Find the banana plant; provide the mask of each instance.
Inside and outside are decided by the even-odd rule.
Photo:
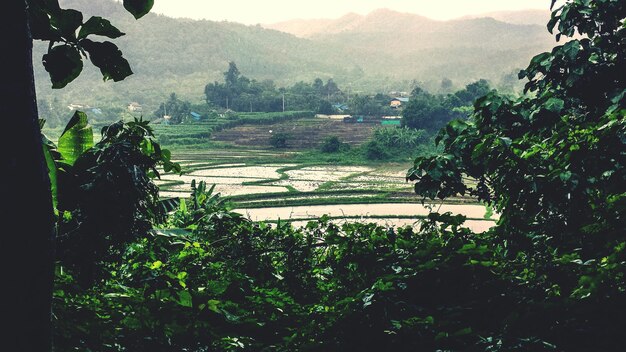
[[[121,121],[102,128],[102,141],[94,145],[93,127],[88,123],[88,117],[83,111],[76,111],[68,123],[55,145],[46,135],[42,133],[42,142],[51,184],[52,195],[55,212],[58,216],[60,207],[67,211],[67,206],[63,205],[64,192],[68,187],[62,186],[72,182],[71,178],[76,164],[81,158],[86,159],[88,154],[92,153],[97,149],[102,149],[106,146],[125,140],[131,144],[137,145],[142,154],[149,159],[147,165],[149,178],[160,178],[156,166],[161,165],[165,172],[181,172],[180,165],[171,161],[171,154],[169,150],[161,148],[154,138],[153,132],[147,121],[140,119],[125,123]],[[160,205],[163,211],[170,211],[177,205],[176,200],[163,200]],[[45,124],[45,120],[39,119],[41,130]]]

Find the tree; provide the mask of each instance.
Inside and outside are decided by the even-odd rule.
[[[362,95],[356,94],[349,103],[352,114],[359,115],[373,116],[374,115],[382,115],[382,106],[377,103],[372,97],[366,95]]]
[[[340,151],[344,146],[344,145],[339,138],[340,137],[334,136],[327,136],[322,142],[320,146],[320,151],[324,153],[336,153]]]
[[[447,78],[443,78],[440,84],[440,89],[441,93],[449,93],[451,92],[453,87],[453,83],[450,79],[446,77]]]
[[[590,1],[570,0],[553,11],[548,27],[550,32],[557,31],[556,38],[570,37],[567,42],[533,58],[528,66],[518,77],[527,79],[524,96],[515,99],[492,92],[475,102],[471,121],[453,121],[442,130],[438,138],[444,149],[443,155],[417,158],[407,178],[416,181],[415,191],[427,198],[444,198],[458,194],[471,194],[492,205],[501,215],[496,231],[506,245],[511,257],[527,258],[519,261],[537,278],[529,283],[547,293],[537,304],[548,304],[554,291],[569,300],[561,312],[555,309],[550,315],[559,323],[552,323],[557,337],[578,350],[623,350],[615,347],[624,323],[624,316],[610,313],[626,301],[624,272],[626,212],[626,76],[623,69],[626,65],[626,28],[623,24],[626,17],[626,4],[622,1],[600,0]],[[477,185],[471,186],[462,181],[466,175],[477,180]],[[585,333],[575,337],[572,331]]]
[[[188,117],[191,111],[191,105],[189,102],[180,100],[175,93],[171,93],[171,94],[167,102],[161,104],[158,110],[154,112],[154,116],[158,118],[167,115],[171,117],[170,122],[174,124],[178,124],[182,122],[184,118]]]
[[[441,96],[432,95],[416,87],[413,91],[410,99],[407,105],[402,112],[402,125],[408,127],[418,129],[422,129],[431,132],[437,131],[439,129],[456,116],[451,108],[444,105],[444,101]]]
[[[229,61],[229,67],[228,71],[224,72],[224,76],[225,82],[227,88],[231,88],[236,87],[237,84],[241,75],[235,63],[231,61],[230,63]]]
[[[123,34],[108,21],[99,17],[92,17],[84,22],[80,12],[61,8],[56,0],[32,0],[27,1],[11,1],[3,6],[4,14],[12,21],[3,21],[2,28],[9,50],[5,53],[1,67],[3,80],[1,87],[1,112],[6,118],[3,126],[8,133],[1,139],[0,147],[8,151],[2,172],[2,205],[0,209],[5,225],[14,224],[23,227],[12,233],[5,233],[0,240],[0,248],[6,249],[3,254],[3,267],[8,268],[5,278],[11,285],[2,290],[0,313],[4,322],[2,332],[3,349],[14,351],[46,351],[51,349],[51,334],[50,313],[54,267],[53,243],[54,239],[54,219],[49,178],[44,158],[37,111],[32,59],[32,38],[50,41],[48,53],[43,57],[43,63],[50,76],[54,88],[61,88],[77,77],[83,69],[83,54],[101,71],[104,79],[121,80],[132,73],[128,64],[114,44],[110,42],[97,42],[89,39],[90,34],[116,38]],[[137,18],[146,14],[152,6],[153,0],[124,0],[124,7]]]
[[[322,95],[324,94],[324,90],[325,88],[322,79],[318,78],[316,78],[313,83],[313,88],[318,95]]]
[[[270,145],[274,147],[275,148],[287,148],[288,143],[287,142],[290,137],[287,133],[281,132],[277,132],[275,133],[274,133],[270,136],[269,141]]]
[[[491,89],[488,81],[481,79],[480,80],[469,84],[462,90],[458,91],[454,94],[460,101],[460,105],[472,105],[475,100],[487,94]]]
[[[325,95],[329,98],[337,94],[340,94],[341,92],[337,85],[333,80],[334,79],[328,79],[325,85],[323,90]]]
[[[331,115],[334,113],[334,109],[331,103],[326,100],[320,100],[319,105],[317,108],[316,112],[320,114]]]

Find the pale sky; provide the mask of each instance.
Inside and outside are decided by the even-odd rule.
[[[183,17],[219,21],[223,20],[248,24],[264,24],[278,22],[291,19],[327,18],[334,19],[350,12],[365,14],[379,8],[387,8],[397,11],[417,14],[434,19],[443,20],[496,11],[501,11],[531,9],[541,9],[548,10],[551,0],[223,0],[219,1],[203,0],[156,0],[152,12],[163,14],[173,17]]]

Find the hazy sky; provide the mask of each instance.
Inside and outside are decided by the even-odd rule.
[[[174,17],[185,17],[197,19],[206,19],[219,21],[224,20],[249,24],[280,22],[288,19],[331,18],[337,18],[349,12],[364,14],[379,8],[388,8],[398,11],[418,14],[435,19],[444,20],[463,16],[495,11],[531,9],[548,9],[551,0],[223,0],[219,1],[201,0],[156,0],[152,11]]]

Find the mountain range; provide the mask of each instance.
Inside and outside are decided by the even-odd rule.
[[[302,80],[311,81],[315,78],[334,79],[342,89],[366,93],[408,90],[417,83],[430,90],[437,90],[443,78],[449,78],[457,88],[481,78],[489,79],[493,85],[508,84],[517,70],[524,68],[533,56],[554,46],[555,42],[543,25],[533,24],[540,21],[541,13],[530,14],[512,13],[447,21],[437,21],[425,17],[383,9],[365,15],[349,14],[334,20],[299,20],[270,25],[247,26],[235,22],[180,19],[150,13],[138,22],[114,0],[60,0],[62,7],[82,10],[87,20],[89,15],[98,15],[108,19],[127,35],[114,40],[130,63],[135,74],[121,82],[102,82],[98,70],[87,64],[81,77],[61,90],[52,90],[47,74],[39,62],[47,47],[46,43],[36,43],[34,54],[38,98],[47,101],[56,100],[65,103],[78,102],[92,105],[121,104],[136,101],[154,109],[173,92],[192,102],[202,102],[204,85],[222,78],[229,61],[234,61],[243,75],[256,80],[272,79],[279,86],[290,85]]]
[[[550,18],[550,12],[546,10],[528,10],[491,12],[478,15],[467,16],[451,21],[438,21],[414,14],[403,13],[386,9],[378,9],[367,15],[361,15],[354,13],[349,13],[337,19],[296,19],[275,23],[262,25],[263,27],[289,33],[302,38],[317,38],[329,35],[348,32],[372,32],[391,31],[410,32],[437,31],[439,26],[444,22],[458,23],[465,20],[472,20],[484,18],[489,18],[505,23],[519,25],[532,25],[545,26]]]

